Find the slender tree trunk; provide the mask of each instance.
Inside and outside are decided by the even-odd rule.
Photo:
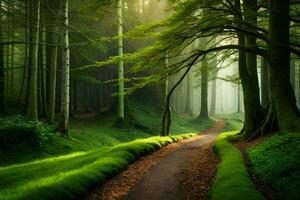
[[[5,94],[5,90],[4,67],[4,48],[1,42],[0,45],[0,115],[2,115],[6,113],[6,109]],[[3,20],[2,11],[2,0],[0,0],[0,42],[4,41],[3,40],[3,27],[2,25],[3,23],[2,18]]]
[[[202,62],[201,71],[201,108],[200,113],[198,117],[198,119],[202,120],[203,119],[207,119],[209,118],[208,111],[208,63],[206,59],[205,58]]]
[[[70,70],[69,72],[70,66],[70,58],[69,37],[69,30],[68,32],[69,26],[69,17],[68,19],[69,11],[68,13],[69,7],[69,1],[65,0],[64,5],[64,16],[63,29],[64,39],[62,51],[63,63],[62,88],[63,88],[62,101],[61,125],[60,128],[61,133],[68,137],[69,135],[69,117],[70,97]]]
[[[269,93],[268,76],[268,62],[265,58],[261,57],[261,103],[264,108],[266,108],[269,102]]]
[[[33,42],[31,49],[32,52],[31,55],[30,78],[29,85],[30,83],[29,90],[28,108],[27,117],[28,119],[34,121],[38,120],[38,116],[37,95],[37,81],[38,61],[38,50],[39,36],[40,16],[40,0],[34,0],[31,4],[32,11],[30,11],[34,13],[32,16],[33,21],[34,19],[34,24],[32,24],[33,34]]]
[[[119,80],[118,97],[118,115],[117,124],[118,126],[122,126],[123,123],[125,118],[124,99],[124,68],[123,61],[121,60],[119,61],[118,76]],[[123,0],[118,0],[118,38],[119,36],[118,43],[118,55],[119,57],[123,57]]]
[[[190,71],[187,76],[187,81],[186,79],[187,83],[186,88],[187,93],[186,96],[186,104],[185,111],[188,115],[192,116],[193,115],[192,106],[192,97],[193,93],[192,95],[193,87],[192,78],[193,74],[192,76],[192,71]]]
[[[50,57],[51,55],[50,62],[49,79],[49,83],[48,102],[48,122],[51,124],[55,123],[54,122],[55,112],[56,92],[56,84],[57,64],[57,45],[55,45],[51,47]],[[53,44],[57,44],[58,40],[57,35],[58,33],[57,26],[53,26],[52,30],[51,39],[51,43]],[[54,20],[54,24],[56,21],[57,20]]]
[[[191,69],[192,66],[190,66],[184,73],[180,78],[174,85],[170,90],[165,100],[165,105],[162,117],[162,127],[161,136],[168,136],[170,132],[171,124],[171,117],[170,100],[172,95],[175,90],[180,84],[184,79]]]
[[[216,112],[216,91],[217,93],[216,88],[216,82],[217,84],[216,80],[217,81],[218,72],[217,70],[214,74],[213,72],[213,76],[211,82],[212,80],[211,95],[211,107],[210,111],[211,115],[214,115]]]
[[[237,91],[238,95],[237,93],[238,96],[237,101],[238,101],[237,108],[237,113],[242,113],[241,106],[241,85],[239,82],[237,87],[238,93]]]

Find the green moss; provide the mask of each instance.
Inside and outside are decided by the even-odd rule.
[[[9,199],[58,199],[77,199],[83,196],[89,188],[119,172],[138,158],[172,142],[178,141],[192,136],[196,134],[186,134],[169,137],[152,137],[145,139],[141,139],[111,147],[103,147],[91,151],[74,153],[69,155],[50,158],[22,164],[18,164],[0,168],[0,199],[6,200]]]
[[[300,137],[299,133],[292,133],[286,134],[276,135],[260,144],[257,146],[250,148],[248,151],[249,156],[253,165],[254,173],[264,182],[268,184],[273,186],[278,191],[279,199],[300,199],[300,190],[299,192],[300,184]]]
[[[217,152],[221,159],[221,163],[218,168],[217,175],[210,193],[212,200],[237,200],[241,199],[246,200],[257,200],[264,199],[262,195],[258,191],[248,174],[247,169],[244,164],[243,158],[241,152],[232,145],[227,141],[227,137],[237,134],[237,130],[232,132],[226,132],[219,135],[215,143],[215,148]]]

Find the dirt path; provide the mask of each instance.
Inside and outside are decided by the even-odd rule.
[[[163,200],[206,199],[207,194],[215,174],[218,160],[213,153],[212,148],[212,142],[221,129],[225,127],[224,121],[218,121],[215,127],[196,137],[182,142],[170,145],[146,157],[135,163],[122,173],[105,184],[101,187],[96,189],[88,198],[89,200],[96,199],[100,199],[115,200],[119,199],[130,200]]]

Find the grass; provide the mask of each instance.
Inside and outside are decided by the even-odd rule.
[[[241,200],[239,199],[248,200],[260,200],[265,198],[262,195],[257,189],[248,174],[247,169],[244,164],[244,160],[240,151],[227,141],[227,137],[231,137],[237,133],[237,131],[233,131],[220,134],[217,138],[215,144],[215,148],[217,152],[221,159],[221,163],[218,168],[217,175],[210,193],[212,200]]]
[[[159,135],[161,116],[155,110],[154,105],[146,105],[135,101],[131,107],[131,111],[135,121],[144,128],[136,127],[118,128],[114,127],[114,116],[100,116],[96,118],[78,119],[71,119],[70,132],[72,139],[61,138],[59,134],[51,134],[51,137],[43,145],[32,148],[31,146],[22,145],[18,142],[10,146],[13,148],[0,148],[0,166],[6,166],[17,163],[29,162],[34,160],[57,156],[65,155],[80,151],[87,151],[105,146],[112,146],[137,139],[146,138]],[[184,116],[177,114],[173,114],[171,132],[172,135],[184,133],[198,133],[213,126],[214,122],[213,120],[199,122],[192,116]]]
[[[113,127],[115,117],[111,116],[99,116],[98,118],[90,119],[72,120],[70,130],[72,139],[68,139],[61,137],[57,134],[52,134],[43,145],[33,147],[27,146],[22,146],[16,143],[7,149],[4,148],[0,150],[0,200],[15,199],[60,199],[79,199],[84,196],[89,189],[116,174],[133,162],[142,156],[158,149],[170,143],[185,139],[213,126],[214,120],[200,122],[196,121],[194,117],[184,116],[173,114],[172,128],[170,137],[159,137],[154,135],[159,135],[160,116],[148,105],[138,105],[134,108],[134,119],[139,126],[131,126],[122,129]],[[179,134],[179,133],[193,132],[193,134]]]
[[[225,127],[224,132],[229,131],[237,130],[241,130],[243,125],[244,115],[241,113],[236,113],[234,114],[230,114],[216,115],[217,118],[220,118],[225,120],[227,124],[226,125],[226,129]]]
[[[195,134],[185,134],[168,137],[152,137],[145,139],[140,139],[110,147],[103,147],[89,151],[83,152],[79,152],[63,156],[45,159],[22,164],[17,164],[0,168],[0,199],[5,200],[14,199],[59,199],[79,199],[85,195],[86,191],[96,184],[98,184],[120,171],[140,157],[170,143],[193,136]]]
[[[290,133],[288,134],[278,134],[258,145],[249,149],[248,153],[253,166],[253,170],[256,175],[264,182],[268,184],[273,186],[278,192],[278,199],[300,199],[300,167],[300,133]]]

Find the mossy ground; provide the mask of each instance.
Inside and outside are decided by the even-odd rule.
[[[140,139],[125,143],[109,147],[108,146],[94,149],[89,151],[79,152],[74,153],[63,156],[59,156],[35,161],[22,164],[17,164],[4,167],[0,167],[0,199],[4,200],[27,199],[56,199],[77,199],[83,197],[88,190],[93,186],[116,174],[138,158],[155,150],[167,144],[193,136],[195,134],[185,134],[168,137],[152,137],[145,139]]]
[[[249,149],[248,151],[249,157],[253,166],[253,171],[263,182],[272,186],[278,191],[278,199],[288,199],[292,200],[296,199],[300,199],[300,167],[300,133],[290,133],[288,134],[278,134],[258,145]]]
[[[212,200],[241,200],[239,199],[248,200],[259,200],[264,199],[263,195],[259,192],[254,184],[251,179],[248,173],[244,163],[243,157],[240,151],[227,141],[227,137],[235,135],[237,131],[227,132],[223,133],[217,137],[215,144],[215,148],[221,160],[221,164],[219,165],[216,177],[212,188],[210,193]]]

